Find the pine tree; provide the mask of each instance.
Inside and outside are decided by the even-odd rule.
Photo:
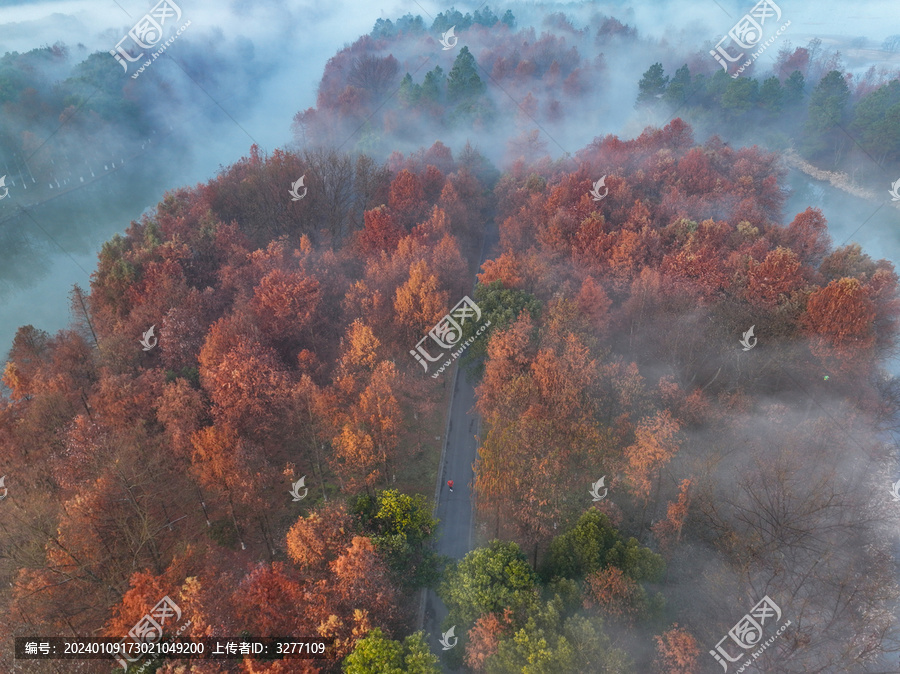
[[[483,10],[476,10],[473,15],[473,23],[488,27],[492,27],[497,23],[499,19],[490,8],[489,6],[485,6]]]
[[[386,20],[380,18],[376,20],[371,35],[374,39],[388,39],[396,36],[397,31],[390,19]]]
[[[478,75],[476,62],[468,48],[464,46],[457,57],[449,74],[447,87],[448,99],[452,102],[468,102],[480,95],[486,90],[486,86]]]
[[[678,69],[669,83],[664,95],[666,101],[676,106],[680,106],[691,93],[691,73],[686,63]]]
[[[850,90],[841,72],[834,70],[823,77],[810,96],[806,126],[806,140],[803,146],[804,153],[810,157],[836,151],[839,143],[843,140],[843,134],[835,134],[836,128],[845,121],[845,109],[850,97]]]
[[[421,100],[427,101],[435,103],[440,103],[443,98],[445,87],[445,78],[443,70],[440,66],[436,66],[433,70],[427,73],[421,86]]]
[[[896,160],[900,155],[900,123],[900,82],[895,80],[881,87],[867,96],[857,104],[851,129],[859,139],[861,146],[877,158],[884,157]]]
[[[729,81],[720,100],[721,107],[736,116],[738,116],[752,109],[758,98],[758,83],[755,79],[748,77],[733,79]]]
[[[779,112],[783,106],[785,95],[785,91],[777,77],[772,76],[764,80],[760,89],[758,99],[763,108],[770,112]]]
[[[798,104],[803,98],[805,83],[804,77],[799,70],[794,70],[784,83],[785,91],[785,105],[790,106]]]
[[[669,79],[664,73],[663,66],[659,63],[655,63],[644,73],[639,83],[639,93],[635,107],[652,103],[657,97],[665,92]]]
[[[410,107],[416,105],[422,95],[422,86],[417,84],[413,83],[411,75],[407,72],[401,81],[398,96],[399,100],[405,105]]]

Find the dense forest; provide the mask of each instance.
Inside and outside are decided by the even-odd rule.
[[[701,137],[682,115],[628,139],[608,134],[554,160],[533,122],[562,123],[568,107],[593,100],[586,83],[609,74],[602,55],[582,57],[574,41],[606,47],[637,40],[635,30],[607,16],[579,30],[562,14],[550,16],[539,40],[512,12],[441,13],[429,30],[419,16],[387,21],[328,61],[316,104],[293,119],[298,147],[266,153],[257,146],[204,184],[176,189],[102,248],[89,288],[71,289],[71,326],[52,336],[29,325],[19,328],[2,373],[0,456],[7,494],[0,501],[0,625],[6,636],[123,636],[166,595],[177,603],[186,623],[180,636],[319,636],[333,639],[327,660],[152,661],[141,671],[217,673],[410,672],[686,674],[721,671],[714,648],[739,618],[767,597],[790,625],[751,665],[765,672],[865,672],[898,647],[894,611],[900,596],[891,532],[898,522],[888,497],[900,389],[884,365],[896,353],[900,300],[895,268],[851,243],[834,244],[820,209],[785,214],[785,170],[777,152]],[[738,125],[753,105],[769,116],[795,105],[809,116],[785,117],[811,159],[838,151],[829,122],[854,97],[849,124],[896,162],[895,128],[878,121],[894,114],[897,80],[851,90],[837,63],[823,67],[809,96],[811,53],[800,49],[784,56],[784,75],[763,80],[692,76],[686,64],[669,81],[661,63],[650,65],[639,85],[639,108],[721,105]],[[431,507],[452,380],[423,373],[411,350],[463,297],[470,295],[492,327],[467,350],[460,375],[475,383],[475,408],[482,421],[474,470],[475,548],[458,561],[435,553],[440,523]],[[441,630],[455,629],[459,647],[440,652],[416,615],[424,588],[434,589],[449,612]],[[469,33],[448,70],[412,68],[414,55],[452,26]],[[0,665],[17,672],[112,671],[112,661],[13,662],[11,649],[1,650]],[[462,128],[479,138],[497,132],[505,117],[503,161],[492,161],[478,143],[454,142]],[[418,141],[438,129],[442,139],[397,151],[399,135]],[[291,200],[288,189],[302,175],[305,196]],[[152,325],[159,342],[140,348]],[[591,498],[602,475],[604,496]]]
[[[73,289],[73,307],[81,322],[53,338],[26,326],[17,335],[2,379],[11,392],[2,405],[3,454],[13,492],[4,503],[4,576],[15,584],[8,615],[16,615],[17,631],[118,635],[151,607],[163,586],[176,594],[191,588],[192,633],[313,634],[336,637],[338,659],[375,625],[394,635],[408,621],[400,588],[433,580],[437,566],[425,546],[435,527],[424,502],[394,488],[425,492],[422,474],[435,470],[423,432],[433,426],[441,390],[410,374],[418,367],[406,352],[445,313],[449,299],[464,294],[473,240],[489,206],[484,186],[439,143],[409,160],[409,167],[394,173],[361,155],[253,153],[206,185],[169,194],[156,211],[104,246],[90,292]],[[272,209],[289,176],[312,174],[307,199]],[[298,508],[287,495],[291,484],[306,474],[311,497]],[[155,323],[159,347],[144,353],[135,338]],[[483,160],[472,150],[463,155],[477,166]],[[236,592],[226,598],[217,590],[224,583]],[[268,612],[272,593],[283,597]]]
[[[860,635],[879,636],[894,582],[865,486],[886,456],[874,429],[888,429],[892,398],[874,364],[892,347],[899,308],[892,265],[872,260],[854,245],[832,250],[821,215],[811,208],[786,227],[776,224],[783,199],[774,156],[752,149],[732,150],[715,140],[698,147],[683,121],[628,142],[607,136],[563,163],[516,164],[490,190],[468,168],[485,162],[471,147],[458,162],[440,142],[406,160],[396,172],[363,156],[254,152],[205,185],[168,194],[157,209],[103,248],[90,292],[72,291],[78,324],[54,337],[21,327],[5,368],[1,442],[12,495],[3,503],[4,575],[11,583],[6,614],[16,617],[17,631],[119,635],[165,594],[181,597],[194,617],[190,633],[317,634],[336,637],[335,656],[363,662],[366,651],[411,631],[407,589],[437,582],[456,622],[469,630],[464,658],[475,670],[515,672],[540,634],[551,633],[576,672],[596,660],[629,672],[627,650],[604,643],[660,633],[660,658],[683,658],[716,633],[698,616],[725,613],[747,584],[779,595],[785,613],[810,616],[790,636],[797,666],[820,671],[872,655],[849,648]],[[476,487],[484,540],[499,539],[444,572],[427,547],[436,526],[423,499],[436,456],[429,427],[436,427],[443,392],[406,353],[463,293],[481,222],[496,210],[503,250],[482,267],[475,296],[493,320],[477,402],[488,428],[480,451]],[[586,510],[586,475],[609,474],[610,499]],[[310,176],[310,198],[294,203],[276,196],[296,173]],[[492,580],[486,597],[462,578],[496,568],[509,587]],[[600,165],[608,169],[609,197],[594,203],[588,192]],[[834,651],[804,649],[805,629],[828,632]],[[306,475],[311,498],[296,506],[288,497],[291,483]],[[744,354],[737,339],[754,323],[761,347]],[[144,353],[135,339],[153,323],[160,345]],[[706,597],[696,571],[700,561],[719,592]],[[828,589],[836,583],[847,598],[836,606]],[[567,652],[579,637],[594,650]]]

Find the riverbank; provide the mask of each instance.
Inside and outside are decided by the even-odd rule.
[[[838,172],[831,172],[820,169],[803,159],[792,149],[787,149],[782,156],[787,167],[795,169],[814,179],[828,182],[837,189],[859,198],[878,200],[879,196],[873,191],[858,185],[846,173]]]

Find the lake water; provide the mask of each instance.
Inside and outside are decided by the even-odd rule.
[[[101,246],[116,233],[120,233],[147,208],[158,202],[165,190],[183,183],[189,178],[185,174],[162,178],[157,167],[162,163],[171,162],[178,167],[176,156],[161,150],[155,154],[146,155],[106,171],[98,167],[98,178],[64,194],[45,185],[27,183],[30,189],[24,189],[20,181],[0,203],[0,352],[4,359],[19,326],[30,324],[51,334],[66,326],[70,319],[68,295],[74,283],[88,290]]]

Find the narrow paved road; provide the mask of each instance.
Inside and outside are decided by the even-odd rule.
[[[469,381],[465,372],[457,369],[452,401],[450,407],[450,418],[441,472],[442,482],[435,516],[440,520],[436,547],[439,554],[448,556],[455,560],[462,559],[471,549],[473,533],[473,514],[472,484],[474,475],[472,467],[476,457],[477,449],[478,418],[474,411],[474,384]],[[425,598],[424,630],[431,635],[432,648],[439,653],[442,649],[439,643],[442,622],[448,613],[443,603],[432,590],[427,590]],[[446,483],[450,478],[455,482],[452,494]]]
[[[447,436],[447,448],[444,455],[443,480],[436,515],[440,522],[437,548],[439,553],[460,560],[471,548],[473,528],[473,500],[471,492],[474,475],[472,467],[476,458],[478,425],[479,419],[474,410],[475,396],[474,383],[470,381],[465,371],[457,370],[450,412],[450,421]],[[447,480],[454,480],[453,492],[448,491]]]
[[[435,515],[439,520],[436,547],[438,553],[456,560],[462,559],[472,548],[474,529],[474,516],[472,490],[474,477],[473,468],[477,453],[478,442],[476,437],[480,432],[480,419],[474,410],[475,396],[475,382],[457,362],[450,384],[453,388],[449,411],[447,430],[443,439],[442,463],[438,474],[439,485]],[[427,633],[432,650],[440,656],[443,650],[439,642],[442,624],[447,614],[446,607],[433,590],[426,590],[424,600],[424,612],[420,617],[421,627]],[[482,249],[479,267],[496,245],[499,237],[491,221]],[[479,339],[489,338],[493,328],[489,328]],[[454,480],[453,493],[449,491],[447,480]]]

